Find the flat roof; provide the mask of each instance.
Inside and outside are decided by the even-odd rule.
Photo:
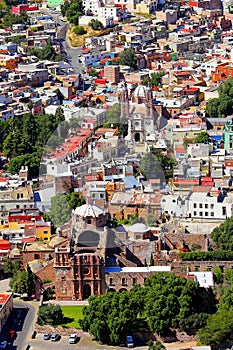
[[[11,293],[0,293],[0,305],[6,304],[5,303],[9,298],[11,295]]]

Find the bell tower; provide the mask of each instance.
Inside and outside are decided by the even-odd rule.
[[[152,118],[154,117],[153,104],[153,100],[152,89],[150,85],[150,83],[146,89],[146,95],[145,93],[146,100],[146,104],[145,102],[146,108],[146,115],[148,118]]]
[[[126,83],[125,82],[122,86],[119,96],[119,100],[121,109],[121,119],[130,117],[129,116],[129,100],[128,91]]]

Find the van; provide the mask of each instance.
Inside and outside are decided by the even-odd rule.
[[[128,348],[133,348],[134,346],[134,344],[132,336],[127,336],[126,343]]]

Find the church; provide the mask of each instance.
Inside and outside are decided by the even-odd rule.
[[[106,214],[101,208],[93,204],[85,204],[72,211],[72,217],[70,233],[70,247],[61,247],[55,249],[55,263],[54,261],[56,300],[82,300],[86,299],[91,295],[99,295],[106,292],[105,277],[104,279],[107,248],[111,248],[114,244],[115,237],[114,233],[106,224]]]
[[[128,124],[128,134],[125,139],[131,143],[143,143],[146,139],[147,136],[158,134],[162,128],[166,126],[167,120],[163,116],[163,106],[157,101],[153,99],[153,92],[151,86],[146,86],[142,84],[139,84],[134,91],[129,94],[128,88],[126,83],[121,86],[118,97],[121,107],[121,120],[124,121],[126,120]]]

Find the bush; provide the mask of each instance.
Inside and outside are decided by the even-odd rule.
[[[74,33],[77,35],[83,35],[87,33],[87,32],[83,26],[76,26],[74,29]]]
[[[193,251],[200,251],[202,247],[201,246],[201,245],[197,243],[193,243],[195,244],[192,244],[191,249]]]
[[[61,324],[64,318],[62,310],[60,306],[60,305],[53,304],[49,304],[47,305],[43,305],[39,307],[37,324],[38,323],[40,325],[46,325],[46,324],[55,326]]]
[[[88,24],[88,26],[94,30],[99,30],[103,29],[103,25],[100,21],[96,19],[92,19]]]
[[[216,251],[210,251],[206,252],[202,251],[184,252],[181,252],[180,255],[183,261],[229,261],[233,260],[233,252],[231,251],[218,250]]]

